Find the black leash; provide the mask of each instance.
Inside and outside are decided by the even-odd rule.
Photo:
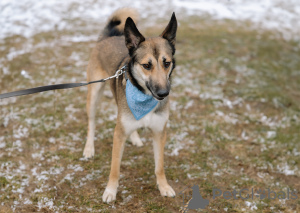
[[[117,78],[121,75],[126,72],[126,65],[120,69],[116,71],[115,75],[109,77],[104,79],[93,81],[85,83],[70,83],[62,84],[50,85],[32,88],[23,90],[0,94],[0,99],[3,99],[11,97],[19,96],[37,93],[46,91],[55,90],[72,88],[84,86],[95,83],[104,82],[113,78]]]

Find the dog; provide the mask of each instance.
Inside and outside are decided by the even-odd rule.
[[[175,197],[175,192],[168,183],[165,175],[164,166],[164,148],[166,141],[166,125],[169,118],[169,94],[171,87],[171,74],[175,67],[175,47],[177,24],[175,13],[173,13],[171,19],[161,35],[156,37],[146,38],[140,33],[135,24],[139,16],[135,9],[127,8],[123,8],[114,12],[109,19],[102,33],[99,37],[96,45],[91,54],[87,69],[87,80],[92,81],[106,78],[115,74],[117,70],[126,65],[126,73],[109,81],[112,92],[118,108],[116,124],[114,131],[113,142],[111,168],[108,183],[102,198],[104,202],[110,202],[116,200],[120,171],[120,165],[126,139],[129,137],[133,144],[141,147],[143,144],[138,134],[137,129],[143,127],[147,127],[151,129],[153,134],[153,141],[155,165],[155,171],[158,187],[162,196]],[[95,113],[97,104],[104,91],[105,83],[92,84],[88,86],[88,91],[86,108],[88,117],[88,129],[87,140],[83,154],[85,158],[90,158],[94,156]]]

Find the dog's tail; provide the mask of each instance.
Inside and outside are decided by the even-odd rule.
[[[124,28],[126,20],[129,17],[131,17],[136,24],[138,22],[139,16],[138,12],[135,9],[131,8],[122,8],[117,10],[110,16],[110,17],[101,35],[99,36],[98,41],[99,41],[105,38],[115,36],[119,36],[124,35]]]

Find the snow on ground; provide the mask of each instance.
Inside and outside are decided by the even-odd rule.
[[[122,7],[130,6],[138,9],[143,18],[157,19],[170,16],[172,11],[179,12],[189,15],[196,15],[201,16],[209,14],[215,19],[249,20],[257,26],[268,29],[275,29],[285,33],[286,37],[299,33],[300,29],[300,23],[298,19],[300,15],[300,7],[299,0],[291,0],[287,1],[281,0],[212,0],[208,1],[204,0],[167,0],[161,1],[157,0],[149,1],[133,1],[127,0],[117,1],[85,0],[87,1],[71,0],[65,1],[53,0],[43,1],[25,0],[21,1],[13,0],[0,0],[0,22],[1,30],[0,39],[15,34],[21,34],[28,37],[36,33],[51,30],[74,29],[75,26],[82,26],[82,21],[86,23],[104,23],[105,19],[116,9]],[[75,20],[80,17],[80,21],[71,24],[68,20]]]
[[[223,0],[212,0],[208,1],[204,0],[175,0],[176,8],[185,8],[189,14],[195,14],[199,15],[207,13],[216,19],[248,20],[264,28],[269,29],[276,29],[282,32],[286,30],[290,31],[294,33],[299,33],[300,29],[300,25],[298,20],[300,13],[300,4],[299,0],[290,0],[286,1],[282,0]]]

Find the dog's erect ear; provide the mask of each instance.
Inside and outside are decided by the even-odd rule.
[[[136,49],[141,42],[145,41],[145,39],[143,35],[139,32],[133,20],[129,17],[128,17],[125,24],[124,32],[125,38],[125,42],[130,54],[132,54],[133,50]]]
[[[176,37],[177,25],[177,21],[174,11],[173,13],[171,19],[168,25],[160,36],[168,40],[170,43],[171,44],[175,47]]]

